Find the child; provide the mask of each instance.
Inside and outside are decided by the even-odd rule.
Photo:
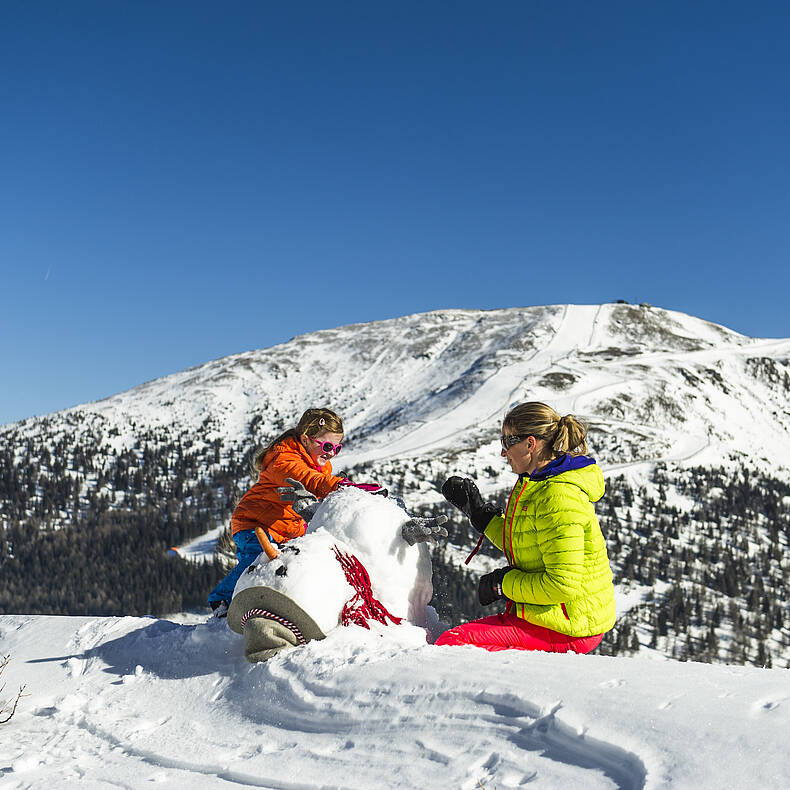
[[[258,480],[245,494],[232,514],[231,525],[232,535],[237,547],[237,565],[209,594],[208,601],[216,617],[225,617],[237,581],[246,568],[253,562],[263,549],[271,551],[271,544],[282,544],[305,533],[306,524],[303,518],[295,512],[291,502],[283,501],[277,489],[288,485],[286,478],[300,482],[307,491],[321,500],[340,486],[347,485],[386,495],[386,490],[375,484],[354,484],[350,480],[333,475],[331,461],[341,450],[344,431],[340,417],[327,408],[312,408],[305,411],[295,428],[286,431],[254,456],[253,466],[258,474]]]

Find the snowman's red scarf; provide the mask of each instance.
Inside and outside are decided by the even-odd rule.
[[[373,596],[369,575],[365,568],[356,556],[342,552],[337,546],[333,546],[333,551],[345,574],[348,582],[355,589],[355,596],[345,604],[341,613],[341,621],[343,625],[357,624],[369,629],[368,620],[374,619],[381,623],[386,625],[387,617],[394,624],[402,623],[402,618],[394,616]]]

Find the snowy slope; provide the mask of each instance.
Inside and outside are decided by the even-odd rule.
[[[338,629],[326,640],[280,655],[265,664],[248,665],[242,655],[242,640],[222,624],[137,618],[92,618],[0,615],[0,646],[14,657],[7,672],[6,694],[25,682],[28,689],[13,720],[0,727],[0,785],[6,790],[36,788],[187,787],[194,788],[255,787],[283,789],[332,788],[537,788],[782,788],[790,786],[786,735],[790,726],[790,677],[786,671],[625,658],[509,653],[490,654],[470,648],[439,648],[425,644],[424,632],[410,625],[366,631],[356,626]]]
[[[306,406],[327,403],[341,413],[347,426],[345,465],[464,456],[470,462],[482,449],[490,460],[502,417],[510,405],[528,398],[544,400],[589,419],[596,450],[604,462],[614,466],[661,458],[707,464],[735,452],[790,470],[790,340],[751,339],[701,320],[656,308],[607,303],[599,306],[570,305],[483,311],[442,311],[312,333],[272,348],[228,357],[160,379],[107,399],[0,429],[19,437],[42,434],[100,441],[115,452],[135,447],[143,433],[148,441],[186,435],[206,444],[216,440],[245,452],[251,442],[290,426]]]

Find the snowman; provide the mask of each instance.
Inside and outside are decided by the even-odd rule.
[[[390,626],[405,623],[427,627],[427,606],[433,594],[430,552],[427,543],[447,536],[445,515],[426,519],[409,515],[401,501],[354,488],[340,489],[319,502],[297,480],[288,479],[289,486],[278,491],[307,522],[305,535],[261,554],[237,581],[228,613],[228,626],[245,637],[245,655],[250,662],[264,661],[281,651],[323,638],[335,628],[354,625],[368,628],[371,621]]]

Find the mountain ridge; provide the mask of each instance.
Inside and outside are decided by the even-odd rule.
[[[650,429],[651,417],[677,423],[696,423],[696,435],[715,433],[720,444],[731,445],[714,420],[724,394],[741,403],[738,411],[756,414],[760,401],[768,401],[784,437],[790,437],[790,414],[777,398],[763,392],[751,399],[739,392],[766,383],[790,393],[790,340],[749,338],[719,325],[660,308],[612,305],[560,305],[480,311],[444,310],[322,330],[264,349],[231,355],[153,380],[101,400],[3,426],[0,435],[20,427],[31,428],[40,421],[82,413],[117,421],[142,420],[154,425],[208,432],[210,439],[261,438],[290,426],[305,407],[328,402],[343,416],[347,429],[347,457],[352,466],[401,455],[418,457],[423,451],[446,450],[454,443],[453,434],[467,430],[492,437],[507,408],[518,400],[538,399],[587,418],[604,463],[621,464],[634,460],[635,452],[616,452],[608,439],[617,425],[631,441],[655,446],[656,431]],[[766,460],[790,468],[790,455],[770,453]],[[666,458],[669,441],[665,437],[662,451],[647,453],[650,458]],[[745,355],[752,369],[734,370]],[[710,402],[693,404],[695,391]],[[649,387],[644,382],[650,367],[655,375]],[[738,415],[742,428],[748,418]]]

